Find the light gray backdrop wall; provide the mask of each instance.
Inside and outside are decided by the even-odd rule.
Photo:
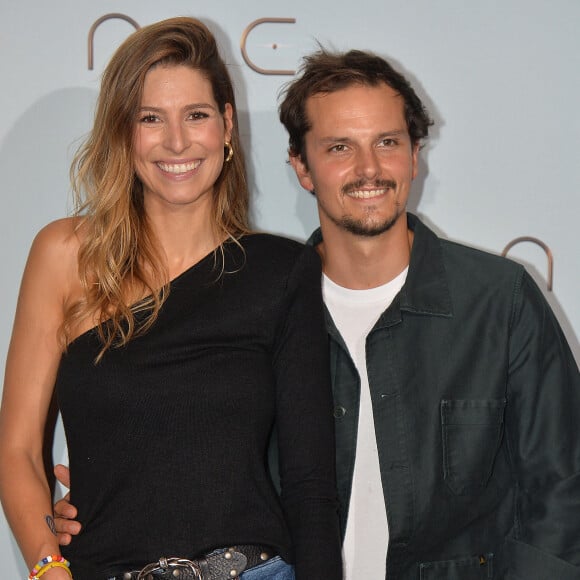
[[[93,71],[87,68],[87,36],[92,24],[104,14],[123,13],[143,25],[174,15],[200,16],[216,33],[237,85],[241,121],[253,186],[253,216],[257,227],[304,240],[318,223],[314,200],[299,188],[285,161],[286,136],[276,117],[277,92],[290,76],[259,74],[243,60],[239,42],[247,27],[258,18],[292,18],[296,23],[263,23],[248,32],[246,47],[250,62],[263,69],[294,70],[302,55],[314,49],[317,42],[338,49],[356,47],[374,50],[389,58],[414,81],[437,123],[430,143],[422,152],[421,170],[410,205],[438,231],[450,238],[498,253],[518,236],[534,236],[549,246],[554,256],[553,292],[546,291],[547,257],[536,244],[517,244],[508,255],[527,264],[547,295],[579,360],[580,310],[577,305],[580,275],[576,229],[580,212],[580,118],[578,111],[580,87],[580,2],[576,0],[438,0],[332,2],[252,0],[242,3],[232,0],[195,1],[77,0],[0,0],[0,218],[2,275],[0,322],[0,364],[4,363],[21,274],[32,238],[41,226],[70,210],[68,167],[78,140],[89,130],[101,71],[117,46],[133,28],[123,20],[107,20],[95,31]],[[0,520],[0,544],[3,555],[1,578],[26,577],[26,570],[4,520]],[[67,458],[60,426],[55,437],[54,459]]]

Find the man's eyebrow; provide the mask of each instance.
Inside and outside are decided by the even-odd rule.
[[[407,130],[405,129],[398,129],[396,130],[387,131],[382,133],[381,133],[377,136],[378,138],[391,137],[398,137],[407,134]]]
[[[352,141],[352,139],[348,137],[331,136],[327,136],[319,140],[323,144],[328,144],[338,142],[348,143]]]
[[[324,144],[328,144],[337,142],[346,143],[350,143],[355,140],[351,137],[343,136],[343,137],[336,135],[337,136],[330,135],[320,139],[320,143]],[[388,137],[399,137],[408,133],[406,129],[398,129],[394,130],[383,132],[376,135],[375,139],[380,139]]]

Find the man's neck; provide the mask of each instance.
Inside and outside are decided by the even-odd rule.
[[[323,240],[316,248],[321,257],[324,273],[334,282],[343,287],[353,289],[364,289],[373,288],[390,282],[408,266],[413,238],[413,232],[408,229],[406,214],[403,214],[389,230],[380,235],[369,237],[354,235],[332,224],[321,223]]]

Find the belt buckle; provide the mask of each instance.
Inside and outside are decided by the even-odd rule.
[[[145,580],[147,574],[149,574],[160,571],[166,571],[172,568],[183,567],[188,567],[192,572],[196,580],[203,580],[201,570],[198,564],[193,561],[185,559],[173,557],[165,558],[167,557],[161,557],[158,562],[149,564],[140,570],[136,580]]]

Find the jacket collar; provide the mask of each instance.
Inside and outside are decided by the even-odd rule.
[[[408,228],[414,232],[414,238],[406,281],[394,303],[398,303],[400,310],[421,314],[448,317],[452,316],[452,303],[443,258],[443,252],[439,238],[417,217],[411,213],[407,213]],[[322,240],[322,233],[319,227],[308,239],[307,244],[314,246],[318,245]],[[382,322],[397,322],[393,317],[401,319],[390,307],[381,318],[388,317]]]

